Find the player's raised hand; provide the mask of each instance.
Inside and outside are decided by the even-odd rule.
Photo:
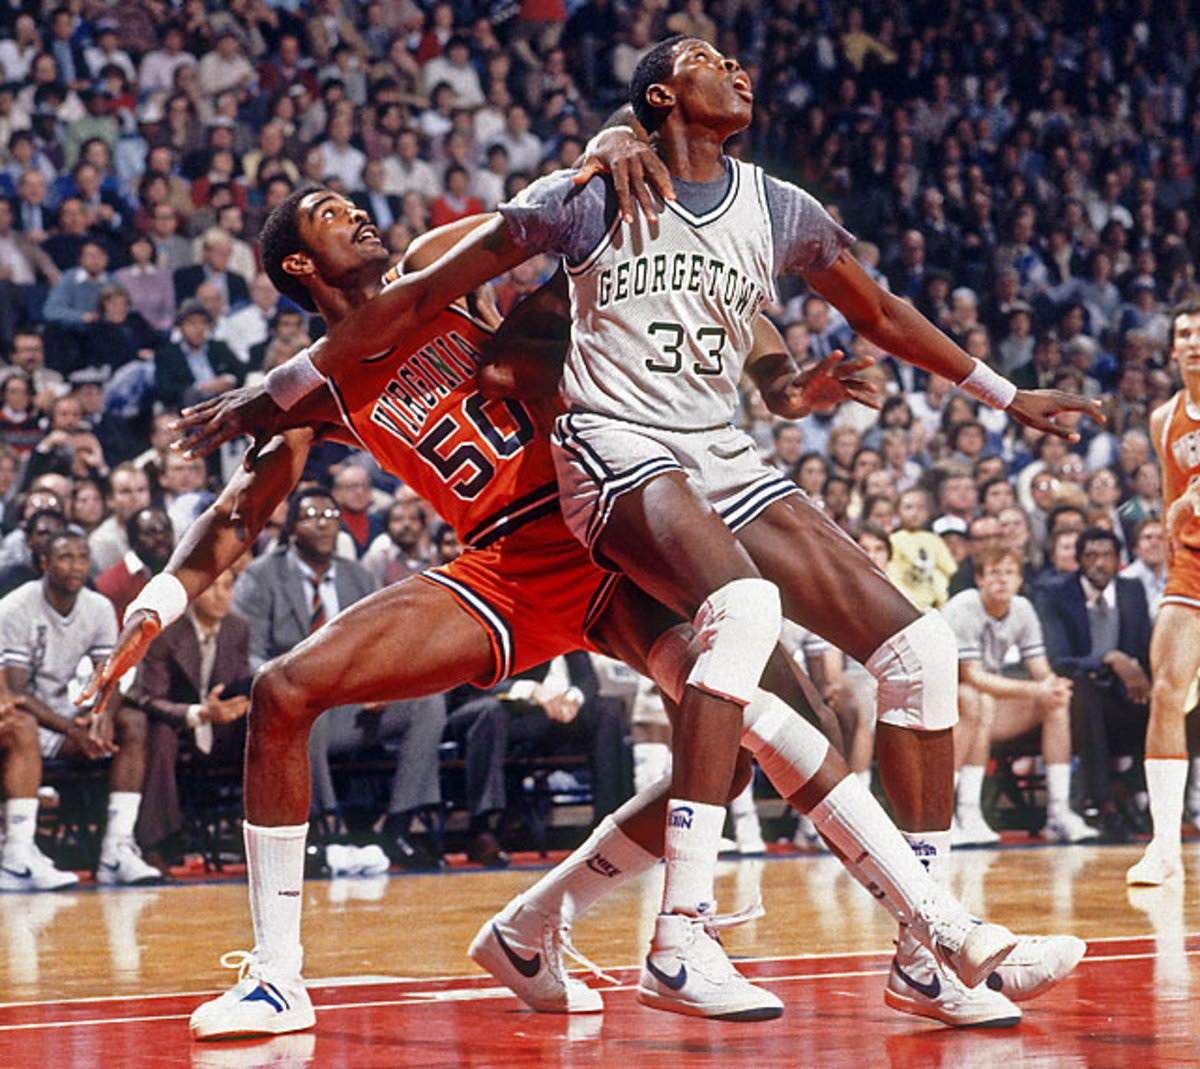
[[[583,186],[598,173],[607,172],[612,174],[619,210],[625,222],[633,222],[635,200],[650,221],[656,221],[658,212],[653,190],[664,200],[675,200],[675,195],[670,174],[664,163],[646,142],[637,138],[628,127],[613,127],[600,132],[589,144],[588,149],[577,163],[578,172],[574,179],[574,185]]]
[[[95,698],[94,709],[106,710],[111,697],[123,675],[141,662],[151,642],[162,630],[160,620],[156,613],[145,609],[133,611],[127,618],[112,653],[96,669],[76,700],[76,705],[83,705]]]
[[[190,458],[208,456],[224,443],[244,434],[253,437],[257,448],[272,437],[282,412],[262,384],[229,390],[183,410],[179,419],[172,422],[168,428],[179,436],[171,442],[171,448]]]
[[[789,419],[801,418],[816,410],[827,410],[847,401],[855,401],[875,409],[883,407],[878,384],[860,374],[874,365],[874,359],[865,356],[845,359],[843,351],[836,350],[818,364],[796,374],[778,396],[768,399],[768,406],[773,413]]]
[[[1078,395],[1059,390],[1050,389],[1028,390],[1020,389],[1006,409],[1019,423],[1072,442],[1077,442],[1081,436],[1073,426],[1062,425],[1056,421],[1059,416],[1072,413],[1082,414],[1102,425],[1105,421],[1099,402],[1088,400]]]
[[[1200,521],[1200,477],[1193,477],[1184,493],[1179,496],[1168,508],[1164,518],[1168,553],[1173,561],[1175,552],[1182,546],[1182,535],[1187,528]]]

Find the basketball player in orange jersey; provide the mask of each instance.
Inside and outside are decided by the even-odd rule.
[[[247,762],[247,852],[257,954],[238,958],[247,972],[231,992],[198,1009],[191,1024],[197,1037],[280,1033],[310,1026],[314,1015],[300,979],[299,898],[308,789],[305,738],[313,718],[344,694],[421,693],[471,678],[480,683],[581,641],[588,602],[609,584],[552,513],[541,515],[543,496],[519,491],[542,486],[547,440],[528,432],[534,417],[523,404],[488,404],[458,372],[470,368],[487,334],[464,310],[452,310],[402,352],[393,352],[355,373],[353,385],[334,381],[347,417],[396,470],[401,470],[483,545],[433,576],[390,587],[342,615],[263,673],[256,687]],[[598,994],[563,973],[560,951],[570,920],[607,891],[652,865],[662,852],[662,789],[625,806],[564,864],[480,931],[471,953],[537,1009],[584,1013],[602,1008]],[[182,542],[159,589],[132,609],[116,654],[92,686],[108,686],[139,657],[151,635],[247,545],[302,467],[308,438],[275,438]],[[280,286],[336,323],[346,306],[377,289],[378,243],[364,216],[341,198],[319,190],[293,199],[268,231],[264,261],[297,272],[299,287],[280,276]],[[821,829],[844,844],[855,843],[853,869],[899,917],[943,942],[940,952],[959,969],[968,963],[962,943],[990,925],[961,927],[964,912],[936,889],[868,797],[859,808],[842,806],[818,816]],[[749,709],[747,740],[781,792],[809,811],[847,774],[818,734],[765,696]],[[645,603],[621,610],[619,591],[609,605],[611,645],[641,664],[656,610]],[[507,507],[477,474],[504,462],[526,468],[525,483],[498,483],[519,496]],[[498,507],[503,524],[477,522],[489,508],[470,509],[470,501]],[[1040,971],[1035,982],[1043,989],[1059,977]],[[461,436],[447,429],[446,419],[461,420]],[[501,528],[509,533],[486,545]]]
[[[1064,413],[1098,414],[1098,406],[1060,391],[1023,391],[969,356],[911,308],[878,287],[847,251],[852,238],[806,193],[723,154],[723,142],[748,124],[752,106],[751,82],[735,62],[696,38],[678,38],[651,48],[636,71],[630,101],[672,176],[677,198],[656,215],[617,218],[605,185],[594,179],[580,191],[563,172],[538,180],[433,268],[392,285],[294,363],[295,396],[278,396],[287,409],[326,374],[345,375],[378,350],[381,340],[418,328],[447,301],[541,251],[562,255],[571,277],[572,324],[562,390],[570,409],[556,424],[554,443],[563,516],[596,558],[616,567],[706,633],[705,652],[688,675],[675,741],[676,763],[663,909],[639,984],[639,999],[657,1006],[673,1001],[670,985],[690,953],[703,947],[722,808],[735,763],[740,711],[770,650],[781,611],[864,662],[879,681],[878,749],[882,780],[915,853],[932,866],[949,850],[952,791],[952,726],[957,716],[953,637],[936,616],[921,616],[812,505],[760,465],[753,443],[729,424],[749,346],[748,325],[780,273],[797,273],[844,312],[853,327],[883,349],[958,383],[963,390],[1035,428],[1075,438],[1056,418]],[[986,1008],[969,1000],[907,930],[902,933],[886,996],[890,1004],[955,1023],[975,1023]],[[267,401],[225,395],[201,415],[200,441],[279,418]],[[784,356],[756,368],[771,410],[790,415],[789,393],[796,370]],[[754,998],[730,978],[731,998]]]
[[[1150,415],[1150,437],[1162,466],[1163,503],[1169,555],[1167,584],[1153,631],[1150,650],[1152,683],[1144,765],[1154,834],[1142,858],[1127,871],[1127,882],[1132,885],[1159,885],[1181,875],[1181,824],[1188,763],[1185,723],[1187,694],[1200,669],[1200,301],[1192,300],[1174,307],[1171,318],[1170,355],[1178,366],[1184,387]]]

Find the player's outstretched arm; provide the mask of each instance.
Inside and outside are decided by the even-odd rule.
[[[920,368],[945,377],[990,406],[1007,410],[1018,422],[1071,441],[1079,440],[1078,432],[1056,421],[1065,413],[1081,413],[1100,423],[1105,422],[1099,403],[1059,390],[1020,390],[997,373],[974,360],[919,312],[875,283],[849,252],[843,252],[829,268],[804,274],[807,282],[844,314],[851,328],[886,351]]]
[[[530,400],[553,396],[557,391],[570,338],[570,302],[565,272],[559,270],[536,291],[520,302],[500,326],[485,348],[478,378],[479,391],[488,398],[515,398]]]
[[[277,506],[286,498],[300,477],[316,433],[302,429],[275,436],[258,454],[252,467],[239,469],[215,502],[184,532],[164,570],[165,584],[171,591],[176,616],[251,547]],[[123,675],[141,662],[151,642],[172,620],[172,613],[161,608],[140,607],[136,598],[126,615],[125,622],[112,653],[97,667],[76,704],[83,704],[98,694],[96,708],[106,707]],[[152,582],[163,584],[158,576]]]

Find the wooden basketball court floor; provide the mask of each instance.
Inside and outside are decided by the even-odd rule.
[[[973,908],[1020,931],[1072,933],[1089,940],[1088,954],[1069,979],[1026,1007],[1021,1025],[1002,1031],[956,1030],[889,1010],[882,1001],[894,927],[883,911],[828,855],[795,855],[721,863],[717,887],[723,910],[743,905],[761,890],[768,912],[763,918],[727,933],[726,944],[744,971],[780,995],[787,1007],[781,1020],[754,1024],[706,1022],[643,1008],[634,999],[638,962],[648,940],[661,886],[661,869],[611,895],[578,923],[575,944],[620,983],[590,980],[604,992],[604,1014],[572,1017],[533,1014],[473,966],[464,951],[476,929],[493,911],[539,876],[538,869],[308,881],[305,892],[306,973],[318,1014],[315,1030],[269,1040],[198,1044],[189,1040],[186,1017],[197,1004],[226,987],[234,975],[217,963],[221,952],[251,946],[245,884],[237,880],[187,881],[155,888],[99,889],[90,886],[69,893],[0,896],[0,1066],[56,1069],[75,1066],[318,1067],[611,1065],[680,1066],[1094,1067],[1200,1066],[1200,842],[1185,843],[1186,882],[1155,889],[1126,889],[1123,874],[1141,846],[1028,846],[1021,844],[955,854],[955,886]]]

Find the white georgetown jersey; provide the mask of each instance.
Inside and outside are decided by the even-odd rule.
[[[755,166],[728,158],[724,177],[712,183],[691,183],[675,178],[677,201],[664,203],[654,224],[639,209],[632,224],[621,221],[606,181],[596,178],[581,190],[572,188],[570,171],[541,178],[501,209],[517,240],[530,250],[563,254],[571,283],[572,315],[571,346],[564,368],[562,394],[570,407],[634,423],[677,430],[697,430],[728,425],[736,408],[738,382],[752,344],[754,319],[774,296],[776,274],[828,267],[851,239],[806,192],[765,175]]]
[[[563,395],[570,405],[637,423],[691,430],[720,426],[729,422],[737,403],[737,385],[753,341],[753,321],[774,294],[772,231],[760,168],[734,161],[726,195],[712,210],[695,216],[681,204],[667,202],[653,225],[638,211],[631,226],[617,219],[593,254],[580,265],[568,266],[572,305],[571,349],[564,368]]]

